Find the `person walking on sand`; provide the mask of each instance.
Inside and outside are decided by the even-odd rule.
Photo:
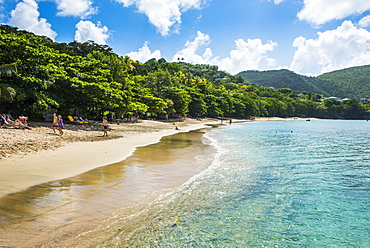
[[[55,131],[58,127],[58,118],[55,112],[53,115],[53,122],[52,127],[54,134],[57,132]]]
[[[63,135],[64,134],[63,130],[64,126],[63,120],[61,115],[58,115],[57,118],[57,130],[59,131],[60,135]]]
[[[106,117],[103,117],[102,120],[103,130],[104,134],[103,132],[103,137],[108,136],[107,130],[108,128],[108,124],[109,124]]]

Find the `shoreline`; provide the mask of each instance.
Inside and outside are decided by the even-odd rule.
[[[186,118],[184,122],[171,122],[143,121],[139,123],[121,124],[112,124],[108,139],[102,137],[102,131],[100,125],[85,128],[81,126],[71,125],[67,126],[66,133],[63,137],[52,133],[49,123],[36,127],[31,130],[24,130],[0,129],[0,133],[5,133],[5,140],[9,141],[2,145],[0,164],[0,197],[20,191],[36,185],[77,175],[95,168],[122,161],[130,156],[139,147],[159,142],[162,137],[181,132],[187,132],[198,129],[223,125],[229,125],[217,119],[206,118],[200,121]],[[233,123],[260,121],[304,120],[304,118],[257,117],[253,120],[243,120],[233,119]],[[179,130],[174,129],[179,126]]]
[[[40,150],[35,153],[27,153],[23,156],[17,154],[0,160],[0,197],[21,191],[33,186],[44,183],[74,176],[93,169],[99,167],[122,161],[130,156],[139,147],[145,146],[159,142],[162,137],[178,133],[210,127],[206,124],[216,124],[215,121],[209,120],[201,123],[182,123],[179,130],[175,130],[174,125],[170,124],[158,131],[125,133],[123,137],[99,141],[89,142],[69,142],[55,149]]]
[[[183,182],[179,178],[183,179],[193,175],[188,158],[182,160],[178,157],[184,154],[187,149],[181,145],[177,147],[179,140],[186,135],[185,144],[191,140],[194,133],[202,133],[213,127],[228,127],[229,123],[223,124],[218,120],[208,120],[203,122],[182,123],[178,131],[171,122],[158,128],[144,131],[125,132],[121,138],[105,140],[94,142],[72,142],[55,149],[51,149],[29,154],[0,160],[0,198],[5,191],[3,200],[4,210],[9,206],[22,210],[17,214],[21,217],[25,213],[24,218],[17,220],[14,214],[15,221],[9,225],[4,225],[3,232],[1,239],[9,245],[19,244],[19,240],[27,241],[27,245],[35,244],[52,245],[60,244],[60,248],[85,244],[93,239],[99,242],[101,235],[105,235],[105,228],[115,222],[116,215],[125,216],[130,216],[145,207],[161,194]],[[233,119],[233,123],[267,121],[306,121],[302,118],[278,118],[257,118],[253,120],[239,120]],[[77,178],[77,185],[67,183],[72,181],[71,177]],[[127,164],[122,171],[114,168],[121,167],[123,162]],[[164,123],[148,122],[149,127]],[[172,157],[167,155],[166,151],[173,149]],[[187,154],[193,154],[199,150],[190,149]],[[176,142],[169,144],[165,139],[172,139]],[[93,182],[101,182],[101,190],[97,185]],[[167,161],[172,161],[172,166],[167,166]],[[25,242],[18,247],[28,247]],[[149,162],[154,164],[148,167],[145,160]],[[120,223],[115,229],[121,230]],[[139,157],[145,159],[137,163]],[[8,185],[8,189],[3,189],[3,185]],[[81,183],[84,178],[88,184]],[[117,133],[109,137],[121,135]],[[165,188],[156,188],[163,185]],[[179,136],[171,138],[174,134]],[[66,182],[60,184],[59,180]],[[111,127],[117,130],[116,126]]]
[[[4,243],[4,245],[22,247],[44,246],[73,247],[78,246],[87,247],[84,241],[75,245],[69,243],[77,241],[87,233],[98,231],[117,216],[129,216],[151,204],[157,197],[181,185],[204,169],[208,167],[213,157],[213,147],[204,143],[203,134],[213,127],[207,128],[206,124],[197,124],[184,128],[172,134],[161,136],[164,134],[173,133],[173,130],[165,130],[154,135],[146,134],[131,137],[142,142],[144,136],[151,136],[149,145],[138,146],[129,157],[119,162],[95,168],[72,177],[51,181],[33,186],[21,191],[2,197],[1,206],[3,218],[0,238]],[[126,140],[126,147],[130,146],[133,142]],[[49,174],[44,170],[44,175]]]

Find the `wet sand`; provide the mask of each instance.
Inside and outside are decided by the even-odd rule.
[[[0,160],[0,221],[0,244],[5,246],[26,247],[68,247],[78,234],[89,232],[104,224],[117,211],[125,215],[136,212],[139,208],[143,208],[160,194],[180,185],[208,166],[207,158],[200,166],[194,156],[211,153],[202,149],[208,147],[202,144],[197,147],[193,145],[199,143],[200,138],[177,137],[178,143],[164,139],[161,143],[157,143],[162,137],[177,133],[188,136],[194,133],[189,130],[196,130],[206,127],[203,123],[180,123],[180,130],[175,130],[172,123],[163,123],[158,126],[144,125],[142,131],[118,133],[110,135],[116,138],[122,136],[122,138],[92,142],[66,142],[58,148],[51,150],[49,144],[43,149],[23,155],[16,152],[9,156]],[[69,130],[69,139],[75,134],[87,134],[79,130]],[[207,121],[214,126],[220,125],[219,121]],[[78,238],[76,244],[83,247],[86,240],[80,242]],[[90,133],[93,141],[102,138]],[[197,148],[186,150],[191,144]],[[175,151],[169,155],[168,151]],[[139,157],[141,162],[136,162]]]
[[[203,131],[193,131],[180,133],[162,138],[160,142],[151,145],[140,147],[128,158],[123,161],[100,167],[70,178],[50,182],[34,186],[22,191],[5,196],[0,199],[1,226],[0,243],[5,246],[26,247],[87,247],[88,243],[93,246],[100,243],[90,243],[105,237],[93,235],[76,237],[80,234],[104,227],[109,220],[118,214],[122,216],[131,214],[146,206],[159,195],[181,185],[206,168],[212,160],[214,151],[212,147],[203,143]]]
[[[119,211],[136,211],[138,206],[146,206],[148,201],[157,197],[159,193],[180,185],[204,168],[195,163],[195,157],[205,146],[199,143],[202,135],[197,134],[197,138],[189,137],[194,133],[189,131],[209,127],[201,122],[179,125],[180,130],[175,130],[173,123],[167,123],[166,128],[148,129],[152,132],[136,132],[126,133],[122,138],[93,142],[72,142],[53,150],[45,150],[20,156],[16,154],[0,160],[0,244],[5,246],[26,247],[63,247],[62,243],[68,242],[77,235],[95,228],[111,217],[114,212]],[[169,141],[167,137],[173,134],[177,135],[176,142]],[[195,150],[190,149],[194,142],[199,147]],[[137,163],[138,158],[143,161]],[[163,137],[163,141],[157,142]]]
[[[14,130],[0,129],[0,133],[7,142],[1,144],[2,150],[5,154],[0,161],[0,197],[12,193],[20,191],[32,186],[54,180],[70,177],[84,172],[97,167],[121,161],[131,155],[137,147],[143,146],[158,142],[161,137],[172,134],[201,128],[206,126],[205,123],[213,123],[212,119],[201,122],[188,121],[175,124],[180,128],[176,131],[174,123],[165,123],[149,121],[144,121],[140,123],[124,125],[111,125],[113,130],[109,132],[109,139],[101,137],[103,131],[82,130],[78,127],[72,126],[68,127],[63,136],[55,136],[50,128],[43,127],[30,130]],[[16,145],[8,146],[9,142],[11,144],[23,143],[22,149],[13,149]],[[77,142],[82,140],[93,141],[95,142]],[[30,146],[34,152],[28,151]]]

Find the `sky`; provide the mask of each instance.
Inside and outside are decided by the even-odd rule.
[[[303,75],[315,76],[332,71],[350,67],[370,64],[370,0],[364,0],[0,0],[0,23],[12,26],[48,37],[55,41],[68,43],[73,41],[84,42],[88,40],[111,47],[115,53],[121,56],[129,55],[133,60],[143,62],[153,58],[163,58],[170,62],[181,61],[196,64],[211,64],[234,75],[244,70],[262,70],[287,69]]]

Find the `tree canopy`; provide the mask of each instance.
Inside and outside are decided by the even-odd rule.
[[[342,98],[349,98],[359,100],[362,98],[370,98],[370,65],[366,66],[361,66],[344,69],[326,73],[316,77],[309,77],[297,74],[291,71],[284,69],[280,70],[260,71],[247,71],[241,72],[237,75],[241,76],[250,83],[276,88],[288,88],[299,91],[304,91],[317,93],[328,97],[330,96],[334,96]]]
[[[250,83],[240,76],[234,76],[211,65],[193,65],[182,61],[168,62],[164,59],[152,59],[144,63],[134,61],[127,56],[120,56],[114,53],[110,47],[97,44],[91,41],[85,42],[57,43],[45,37],[4,25],[0,25],[0,112],[26,113],[40,118],[45,110],[54,109],[63,114],[77,114],[92,117],[101,115],[108,111],[120,116],[138,113],[148,117],[179,116],[199,116],[245,118],[253,116],[302,116],[340,118],[363,118],[368,108],[367,104],[352,100],[340,102],[324,101],[319,94],[306,91],[297,91],[285,87],[275,90]]]

